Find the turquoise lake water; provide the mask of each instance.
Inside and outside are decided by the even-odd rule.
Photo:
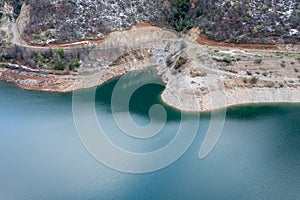
[[[221,137],[212,152],[205,159],[199,160],[198,154],[210,121],[210,114],[201,115],[198,133],[191,147],[185,152],[181,158],[171,165],[161,170],[145,174],[128,174],[111,169],[99,162],[90,155],[84,147],[79,138],[74,123],[72,111],[72,94],[60,94],[26,91],[8,84],[0,83],[0,199],[6,200],[15,199],[63,199],[118,199],[122,200],[141,199],[202,199],[206,200],[215,199],[279,199],[299,199],[300,179],[300,104],[283,104],[240,106],[228,109],[225,125]],[[116,130],[112,117],[110,105],[110,97],[115,84],[116,80],[97,88],[95,108],[98,118],[109,137],[114,143],[130,151],[148,152],[164,146],[170,142],[175,135],[180,121],[180,113],[166,106],[168,117],[166,125],[161,134],[149,140],[136,141]],[[159,96],[164,87],[157,85],[147,85],[136,91],[131,99],[130,106],[132,117],[137,123],[144,124],[149,123],[148,112],[150,105],[161,102]]]

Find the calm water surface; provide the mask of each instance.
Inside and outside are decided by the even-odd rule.
[[[217,145],[208,157],[203,160],[198,159],[198,153],[210,121],[209,114],[201,115],[200,127],[196,139],[186,153],[176,162],[168,167],[156,172],[138,175],[119,172],[111,169],[98,162],[89,154],[81,143],[77,134],[72,114],[72,94],[58,94],[26,91],[4,83],[0,83],[0,199],[6,200],[15,199],[73,199],[134,199],[202,199],[206,200],[213,199],[299,199],[300,175],[300,104],[265,105],[228,108],[225,126]],[[116,80],[98,88],[96,98],[96,109],[99,121],[106,130],[111,130],[109,137],[114,143],[128,150],[144,152],[152,151],[167,144],[175,136],[180,120],[180,113],[167,107],[168,117],[167,123],[161,134],[148,141],[136,141],[123,134],[115,128],[110,109],[110,97]],[[164,87],[156,85],[148,85],[141,88],[133,95],[130,105],[133,119],[138,123],[145,124],[149,123],[148,110],[151,105],[160,102],[159,96]]]

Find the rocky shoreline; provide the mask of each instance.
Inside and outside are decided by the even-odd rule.
[[[116,32],[109,35],[106,40],[99,44],[95,48],[82,63],[79,70],[67,73],[50,70],[34,70],[25,66],[10,64],[0,64],[0,81],[11,83],[28,90],[32,90],[64,93],[100,85],[112,79],[123,75],[127,72],[135,70],[141,70],[154,65],[166,86],[161,96],[163,101],[168,105],[180,110],[192,112],[204,112],[235,105],[258,103],[269,103],[300,102],[300,91],[299,76],[296,71],[300,65],[297,61],[298,51],[284,60],[275,58],[272,62],[265,62],[274,55],[269,52],[262,52],[266,58],[259,58],[262,64],[253,64],[252,58],[256,63],[258,58],[253,57],[254,53],[245,52],[232,49],[227,51],[221,49],[223,53],[219,55],[215,49],[208,49],[209,47],[197,44],[192,33],[184,37],[179,37],[175,33],[155,27],[143,27],[121,32]],[[224,65],[225,61],[220,63],[219,56],[229,52],[243,59],[228,65]],[[289,63],[285,68],[277,67],[284,62]],[[295,74],[290,71],[286,68],[295,68]],[[256,81],[252,82],[255,77]]]
[[[218,89],[215,91],[210,91],[204,94],[204,95],[188,89],[183,86],[190,87],[187,83],[184,84],[181,82],[182,87],[177,87],[179,82],[170,83],[166,82],[166,88],[161,97],[164,103],[179,110],[191,112],[205,112],[237,105],[264,103],[300,103],[300,88],[246,88]],[[44,91],[49,92],[66,93],[90,87],[86,81],[86,78],[80,78],[75,75],[38,75],[33,72],[21,72],[9,69],[0,69],[0,81],[8,82],[27,90]],[[97,85],[100,85],[108,81],[123,75],[128,71],[121,68],[116,68],[113,70],[108,70],[99,74],[94,74],[92,75],[100,77]],[[141,70],[144,68],[137,68],[131,70]]]

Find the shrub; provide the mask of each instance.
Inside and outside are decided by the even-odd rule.
[[[73,60],[71,60],[69,64],[69,68],[70,70],[74,70],[76,68],[80,67],[80,61],[77,59]]]
[[[260,58],[258,59],[257,59],[253,62],[256,64],[261,64],[262,63],[262,59]]]
[[[40,53],[39,53],[36,59],[36,64],[37,62],[38,67],[42,67],[44,65],[45,61],[45,60],[44,56]]]
[[[61,59],[64,59],[65,58],[65,54],[63,49],[60,48],[58,51],[58,54]]]
[[[231,64],[232,63],[232,59],[229,57],[224,57],[222,61],[228,64]]]
[[[180,56],[178,60],[177,60],[174,68],[177,70],[178,69],[183,66],[183,65],[187,63],[187,58],[185,57]]]
[[[173,1],[172,2],[171,7],[170,24],[174,27],[176,31],[183,31],[188,28],[192,25],[191,20],[190,13],[189,15],[190,5],[190,1],[188,0],[175,0]]]
[[[65,68],[65,67],[62,61],[61,60],[57,60],[54,65],[54,69],[57,70],[64,70]]]
[[[252,85],[253,84],[256,84],[258,82],[258,78],[254,76],[255,77],[252,77],[250,81]]]

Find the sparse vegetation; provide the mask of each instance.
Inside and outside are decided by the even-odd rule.
[[[180,56],[176,62],[175,67],[174,65],[174,69],[178,70],[180,68],[187,63],[188,59],[186,57]]]
[[[266,87],[272,88],[275,87],[275,83],[274,82],[270,82],[268,83],[267,83]]]
[[[224,57],[223,59],[223,63],[224,62],[229,65],[232,63],[232,59],[229,57]]]
[[[187,30],[194,26],[199,27],[202,33],[217,41],[225,41],[236,43],[258,43],[267,44],[280,42],[291,43],[299,43],[299,29],[299,23],[300,19],[298,2],[294,0],[276,2],[270,1],[258,1],[254,3],[251,1],[239,1],[207,0],[201,1],[179,0],[152,0],[146,1],[133,0],[129,2],[124,0],[105,1],[99,0],[90,1],[74,0],[27,0],[31,7],[30,20],[24,34],[26,41],[46,43],[48,39],[54,39],[54,42],[71,41],[83,39],[87,38],[92,39],[96,39],[114,30],[127,29],[138,23],[149,23],[163,27],[172,28],[179,32]],[[21,7],[25,0],[10,0],[9,2],[14,8],[14,18],[16,18],[20,12]],[[3,0],[0,4],[3,7]]]
[[[0,55],[0,61],[5,62],[3,61],[17,64],[21,63],[26,65],[32,68],[47,69],[63,70],[67,68],[71,71],[80,66],[80,58],[83,56],[88,54],[89,50],[84,48],[80,49],[74,49],[64,50],[62,49],[54,50],[50,48],[39,51],[34,51],[28,48],[23,47],[15,45],[6,49],[4,53]]]
[[[252,84],[256,84],[257,83],[259,79],[257,77],[253,76],[250,80],[251,85]]]
[[[193,71],[190,71],[190,74],[192,78],[197,77],[203,77],[207,76],[207,73],[206,72],[202,72],[196,71],[197,72]]]
[[[248,74],[246,75],[252,76],[253,73],[250,71],[245,72]]]
[[[262,75],[266,77],[267,77],[268,73],[267,72],[263,72]]]
[[[259,59],[255,59],[254,63],[257,64],[261,64],[262,63],[262,59],[260,57]]]
[[[54,64],[54,69],[57,70],[64,70],[65,69],[65,65],[64,64],[61,60],[57,60]]]
[[[78,59],[73,59],[75,60],[71,60],[69,64],[69,70],[71,70],[71,71],[75,69],[80,67],[80,60]]]

